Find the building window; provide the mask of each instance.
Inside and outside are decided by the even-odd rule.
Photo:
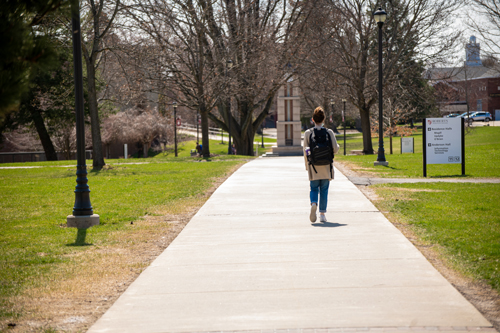
[[[482,99],[478,99],[477,102],[477,110],[475,111],[482,111]]]

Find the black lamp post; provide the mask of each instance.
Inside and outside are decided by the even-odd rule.
[[[383,105],[382,82],[383,77],[382,68],[382,28],[387,16],[387,14],[380,6],[379,9],[373,14],[374,18],[377,23],[378,27],[378,54],[379,76],[378,88],[379,90],[379,144],[377,161],[373,165],[383,165],[387,166],[389,164],[386,160],[384,152],[383,133]]]
[[[331,118],[330,125],[331,129],[333,126],[333,116],[335,103],[333,99],[331,99],[330,102],[331,109],[330,112],[330,120]]]
[[[173,104],[174,116],[174,141],[175,153],[175,157],[178,157],[177,142],[177,118],[176,114],[177,110],[177,104],[174,100]]]
[[[344,157],[346,154],[346,132],[345,115],[346,103],[346,99],[342,99],[343,104],[342,119],[343,124],[344,138]]]
[[[84,106],[83,91],[82,59],[81,44],[81,34],[80,21],[79,0],[71,0],[72,22],[73,46],[74,73],[75,87],[75,105],[76,125],[77,147],[77,175],[75,192],[75,202],[72,215],[67,216],[67,227],[75,227],[79,229],[86,229],[94,225],[99,225],[99,215],[93,214],[93,210],[90,200],[90,190],[88,184],[85,150]]]
[[[227,99],[227,105],[228,111],[227,109],[228,115],[228,154],[230,155],[232,154],[231,133],[232,114],[231,111],[231,99],[229,96]],[[225,76],[226,82],[226,94],[227,92],[227,81],[228,69],[232,69],[233,64],[232,60],[228,60],[226,64]]]

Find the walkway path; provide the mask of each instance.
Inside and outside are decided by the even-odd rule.
[[[304,332],[325,333],[347,331],[405,332],[442,331],[495,331],[489,322],[444,279],[412,244],[392,225],[350,181],[339,172],[331,185],[328,223],[309,223],[308,183],[302,157],[278,157],[251,161],[243,166],[224,183],[217,190],[172,243],[139,277],[91,329],[88,333],[109,332],[209,332],[248,331],[273,333]]]

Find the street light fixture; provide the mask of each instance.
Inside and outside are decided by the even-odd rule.
[[[77,148],[77,168],[76,175],[77,175],[75,192],[75,202],[72,215],[67,216],[67,227],[76,227],[78,230],[77,242],[84,243],[85,233],[85,229],[99,224],[99,215],[93,213],[93,209],[90,200],[90,190],[88,184],[85,150],[85,135],[83,85],[82,63],[81,36],[79,2],[78,0],[71,0],[72,23],[73,53],[75,88],[75,104],[76,126]],[[84,237],[80,238],[81,234]]]
[[[177,109],[177,102],[174,101],[172,104],[173,105],[174,115],[174,141],[175,153],[175,157],[178,157],[177,142],[177,115],[176,117]]]
[[[382,165],[386,166],[389,164],[386,160],[384,152],[383,133],[383,106],[382,81],[383,77],[382,58],[382,28],[387,16],[387,14],[380,6],[379,9],[373,14],[374,18],[377,23],[378,27],[378,54],[379,76],[378,88],[379,92],[379,144],[377,161],[373,165]]]
[[[342,99],[343,104],[342,119],[343,124],[344,138],[344,157],[346,154],[346,130],[345,117],[346,103],[346,99]]]
[[[228,154],[230,155],[232,154],[231,133],[232,114],[231,111],[231,99],[232,98],[228,97],[226,106],[227,105],[228,111],[227,109],[228,115]],[[232,60],[227,60],[226,67],[225,75],[226,85],[226,94],[227,92],[227,82],[228,68],[229,70],[233,67],[233,63]]]

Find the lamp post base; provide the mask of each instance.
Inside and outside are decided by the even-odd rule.
[[[86,215],[80,216],[68,215],[67,218],[67,227],[73,227],[79,229],[86,229],[91,227],[95,225],[99,225],[99,215],[95,214],[91,215]]]
[[[380,166],[378,165],[387,166],[389,165],[389,162],[387,161],[379,162],[381,161],[375,161],[374,164],[374,166]]]

